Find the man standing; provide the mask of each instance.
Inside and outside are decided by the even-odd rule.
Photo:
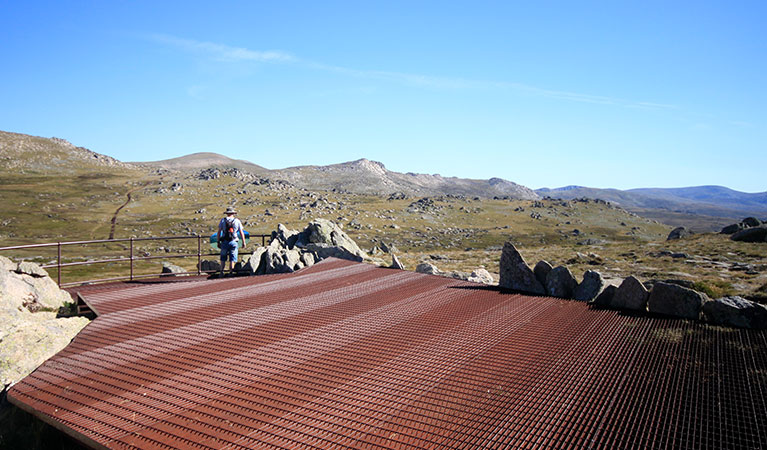
[[[217,240],[218,246],[220,250],[221,270],[220,274],[223,275],[226,261],[229,260],[229,272],[233,274],[234,265],[237,261],[238,257],[238,242],[241,237],[244,246],[245,238],[241,221],[236,217],[237,211],[232,207],[227,207],[225,212],[226,216],[219,221]]]

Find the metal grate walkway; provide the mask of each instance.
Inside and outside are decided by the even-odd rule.
[[[767,442],[767,332],[718,328],[688,321],[630,316],[613,311],[593,310],[579,302],[504,293],[477,284],[338,260],[328,260],[294,274],[94,288],[80,292],[100,315],[70,345],[9,391],[9,400],[95,448],[194,449],[313,448],[711,448],[763,448]]]

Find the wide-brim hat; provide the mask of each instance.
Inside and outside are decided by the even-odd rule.
[[[231,214],[237,214],[237,211],[232,207],[227,207],[226,211],[224,213],[228,215]]]

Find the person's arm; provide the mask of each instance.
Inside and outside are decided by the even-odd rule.
[[[218,248],[221,248],[221,244],[222,230],[221,222],[220,221],[218,225],[217,236],[217,240],[216,238]]]
[[[246,245],[245,244],[245,240],[244,229],[242,223],[240,222],[239,232],[241,237],[242,246]]]

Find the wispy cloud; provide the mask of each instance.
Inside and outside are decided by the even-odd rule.
[[[147,36],[152,40],[156,42],[184,49],[185,50],[205,54],[216,60],[236,62],[240,61],[271,62],[288,62],[295,61],[294,57],[288,53],[277,51],[260,51],[239,47],[234,47],[226,45],[180,38],[172,36],[160,34],[152,34]]]
[[[452,77],[443,77],[392,71],[363,70],[304,60],[284,51],[261,51],[215,43],[199,41],[161,34],[152,34],[147,37],[156,42],[180,48],[186,51],[203,54],[215,60],[233,62],[256,62],[289,63],[317,70],[335,73],[351,77],[380,80],[415,87],[450,90],[498,90],[513,91],[520,94],[573,102],[619,106],[629,108],[660,110],[679,109],[674,105],[642,101],[636,101],[614,97],[548,89],[522,83],[502,81],[476,80]]]

